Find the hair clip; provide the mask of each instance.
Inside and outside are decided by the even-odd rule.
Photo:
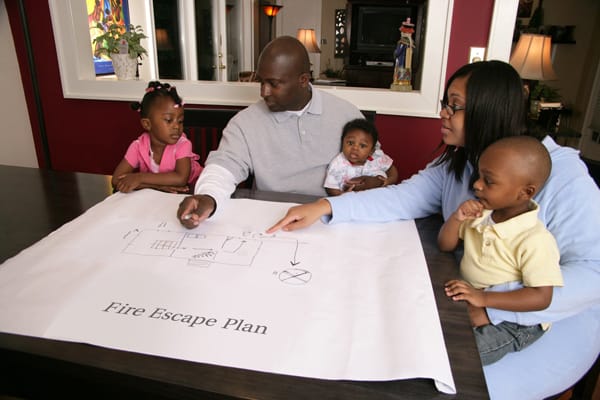
[[[147,87],[145,91],[147,93],[152,92],[156,89],[153,87]]]

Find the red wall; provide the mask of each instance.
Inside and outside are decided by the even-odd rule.
[[[52,168],[58,170],[111,174],[129,144],[140,132],[139,115],[131,110],[126,102],[64,99],[62,92],[56,52],[47,1],[23,0],[35,62],[34,72],[37,77],[42,107],[43,122],[48,140]],[[429,162],[440,140],[438,119],[377,115],[377,125],[384,151],[393,158],[402,178],[406,178]],[[448,76],[468,60],[469,46],[486,47],[494,0],[455,0],[448,63]],[[28,64],[23,29],[20,19],[18,0],[5,0],[16,49],[40,167],[47,167],[42,150],[41,131],[38,120],[30,69]]]

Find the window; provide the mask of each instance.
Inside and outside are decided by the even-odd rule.
[[[78,0],[50,0],[49,4],[58,56],[63,92],[66,98],[102,99],[131,101],[136,100],[148,81],[159,77],[158,51],[154,31],[152,0],[129,2],[131,23],[144,26],[144,32],[152,32],[152,39],[145,42],[149,55],[140,73],[140,81],[118,81],[114,78],[96,77],[92,60],[89,56],[90,49],[85,2]],[[427,26],[423,58],[422,83],[420,90],[404,93],[393,92],[387,89],[336,87],[322,88],[354,103],[360,109],[375,110],[379,113],[438,118],[439,100],[444,83],[448,43],[452,16],[453,0],[429,0],[427,15]],[[188,103],[247,106],[259,98],[258,84],[228,82],[227,69],[218,69],[219,77],[214,81],[197,80],[198,65],[196,59],[189,54],[196,54],[195,25],[189,16],[194,15],[193,7],[195,2],[178,0],[179,15],[188,17],[180,20],[181,38],[179,44],[181,53],[183,80],[174,82]],[[224,65],[229,62],[226,50],[234,38],[253,38],[253,9],[259,5],[259,0],[239,0],[240,14],[239,35],[227,35],[227,0],[211,0],[212,5],[218,5],[214,18],[218,19],[219,34],[214,43],[220,45],[223,50],[221,59]],[[496,1],[488,51],[495,58],[508,60],[513,23],[516,15],[517,0],[507,0],[508,4]],[[238,65],[253,65],[252,46],[239,45],[240,51]],[[494,46],[502,50],[497,52]]]

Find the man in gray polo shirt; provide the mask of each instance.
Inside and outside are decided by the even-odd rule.
[[[195,188],[195,195],[186,197],[179,207],[177,215],[182,224],[190,229],[216,212],[219,205],[228,200],[238,184],[253,173],[256,188],[260,190],[306,194],[321,196],[327,195],[323,186],[327,165],[340,150],[342,127],[350,120],[363,117],[357,107],[338,97],[314,88],[310,83],[310,64],[307,51],[297,39],[283,35],[269,43],[259,57],[256,77],[260,81],[261,100],[236,114],[224,130],[218,149],[210,153]]]

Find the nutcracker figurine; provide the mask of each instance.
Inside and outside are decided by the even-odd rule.
[[[412,56],[414,45],[412,35],[415,31],[410,18],[407,18],[402,24],[400,28],[401,36],[397,43],[394,53],[395,62],[393,78],[393,82],[391,85],[391,90],[402,91],[412,91],[412,85],[411,83],[412,79],[411,69],[412,61]]]

